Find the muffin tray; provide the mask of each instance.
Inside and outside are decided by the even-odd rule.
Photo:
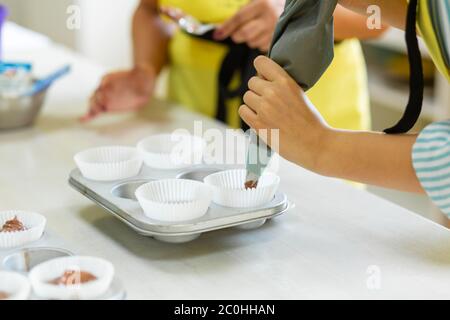
[[[195,239],[205,232],[232,227],[238,227],[242,229],[252,229],[262,226],[267,220],[286,212],[291,206],[285,194],[277,193],[272,201],[266,205],[257,208],[245,209],[239,209],[223,207],[212,203],[206,214],[198,219],[181,222],[164,222],[153,220],[145,216],[142,209],[136,199],[134,193],[137,188],[147,182],[160,179],[177,178],[201,181],[208,175],[222,170],[233,169],[237,167],[214,167],[201,165],[189,169],[169,170],[159,170],[143,166],[138,176],[123,180],[111,182],[98,182],[85,179],[77,168],[70,173],[69,183],[71,186],[115,216],[140,234],[152,237],[160,241],[174,243],[184,243]]]
[[[17,272],[26,275],[32,268],[40,263],[56,258],[61,257],[74,255],[72,249],[68,249],[63,240],[53,233],[46,231],[39,240],[18,248],[4,249],[0,249],[0,271],[8,271]],[[123,285],[119,279],[115,278],[107,292],[102,296],[97,299],[100,300],[124,300],[126,297],[126,293]],[[31,295],[30,300],[38,300],[39,298],[32,294]]]

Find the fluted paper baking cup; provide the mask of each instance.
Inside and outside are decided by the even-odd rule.
[[[168,179],[166,180],[153,181],[143,185],[137,189],[135,194],[143,210],[145,215],[152,219],[169,222],[183,221],[196,219],[204,215],[207,211],[212,199],[212,192],[210,188],[203,183],[196,181],[180,179]]]
[[[7,220],[13,220],[16,216],[18,220],[22,222],[26,230],[22,231],[8,232],[0,232],[0,248],[9,248],[18,247],[32,242],[40,239],[44,231],[46,223],[46,218],[39,214],[32,212],[23,211],[15,210],[6,211],[0,212],[0,230]]]
[[[279,176],[273,173],[266,173],[259,179],[257,188],[250,189],[246,189],[245,186],[246,170],[225,170],[205,177],[204,182],[212,188],[213,192],[213,201],[217,204],[228,207],[239,208],[243,208],[258,207],[270,202],[274,197],[279,186],[280,180]]]
[[[73,300],[95,299],[103,295],[109,288],[114,276],[114,266],[109,262],[100,258],[84,256],[67,257],[57,258],[40,264],[32,269],[29,275],[30,281],[34,292],[39,298],[48,299]],[[97,279],[85,283],[69,285],[59,285],[51,284],[50,282],[62,276],[65,272],[70,270],[75,271],[81,271],[88,272],[95,276]]]
[[[108,146],[89,149],[78,153],[73,157],[83,176],[88,179],[96,181],[111,181],[120,180],[136,176],[139,172],[142,166],[143,161],[139,153],[136,148],[123,146]]]
[[[137,147],[144,160],[145,164],[150,167],[160,169],[178,169],[188,167],[202,162],[205,145],[205,141],[201,138],[196,136],[185,134],[177,134],[161,134],[148,137],[142,140],[138,143]]]
[[[0,271],[0,293],[5,294],[6,296],[5,300],[27,300],[29,297],[31,289],[31,286],[28,278],[18,273],[4,271]]]

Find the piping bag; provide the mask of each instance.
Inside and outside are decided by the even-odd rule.
[[[285,9],[278,22],[274,35],[271,48],[269,52],[269,57],[283,67],[294,80],[306,91],[314,86],[329,66],[334,58],[334,43],[333,14],[337,5],[337,0],[286,0]],[[423,102],[424,86],[422,60],[417,37],[416,27],[418,0],[409,0],[405,38],[407,45],[409,59],[410,77],[409,85],[410,90],[408,103],[402,117],[394,126],[383,131],[389,134],[400,134],[408,132],[416,123],[420,115]],[[261,159],[258,155],[256,164],[247,165],[247,174],[252,180],[247,179],[246,186],[252,186],[251,182],[256,182],[252,185],[257,186],[257,179],[264,169],[264,163],[268,163],[267,159]],[[259,138],[251,137],[249,153],[259,149],[259,145],[264,144]],[[247,158],[256,158],[248,154]],[[269,153],[259,152],[264,155]]]
[[[276,28],[271,49],[268,56],[285,69],[306,92],[318,81],[330,64],[334,56],[333,50],[334,46],[333,14],[337,5],[337,0],[286,0],[285,10],[280,19]],[[418,0],[409,0],[406,22],[405,38],[408,51],[410,75],[410,88],[409,99],[403,115],[396,125],[383,131],[390,134],[399,134],[408,132],[416,123],[420,115],[423,102],[424,86],[422,61],[416,31]]]
[[[269,57],[285,69],[305,91],[311,88],[321,77],[333,60],[334,54],[333,14],[337,4],[337,0],[286,0],[285,8],[277,24],[269,53]],[[249,135],[249,146],[247,151],[245,188],[256,188],[260,177],[270,161],[273,152],[256,134],[252,128]]]

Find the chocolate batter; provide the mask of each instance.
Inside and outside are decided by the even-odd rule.
[[[96,280],[98,278],[93,275],[93,274],[84,271],[66,270],[63,275],[48,282],[50,283],[50,284],[67,286],[81,284]]]
[[[8,298],[9,296],[7,293],[0,291],[0,300],[4,300]]]
[[[250,180],[245,182],[245,189],[253,189],[257,188],[258,182],[259,181]]]
[[[5,222],[3,226],[0,230],[0,232],[12,232],[25,231],[26,229],[22,222],[15,216],[14,218]]]

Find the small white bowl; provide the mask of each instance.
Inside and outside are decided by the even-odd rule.
[[[40,239],[44,231],[46,223],[46,218],[39,214],[32,212],[23,211],[15,210],[6,211],[0,212],[0,230],[6,221],[10,220],[16,217],[22,222],[26,229],[27,230],[22,231],[10,232],[0,232],[0,248],[9,248],[18,247],[26,244]]]
[[[29,276],[34,293],[39,297],[45,299],[76,300],[94,299],[103,295],[109,288],[114,276],[114,266],[109,262],[101,258],[82,256],[72,256],[68,257],[57,258],[40,264],[32,269]],[[77,285],[56,285],[49,282],[63,275],[66,270],[76,270],[88,272],[94,275],[98,279]]]
[[[185,134],[177,134],[161,134],[148,137],[142,140],[137,144],[137,148],[142,156],[146,165],[153,168],[162,169],[176,169],[185,168],[197,164],[201,164],[206,143],[202,138],[196,136]]]
[[[230,170],[218,172],[205,177],[204,182],[213,189],[213,201],[217,204],[228,207],[239,208],[245,208],[258,207],[268,203],[273,199],[279,186],[280,180],[279,176],[272,173],[266,173],[259,179],[257,188],[250,189],[246,189],[245,186],[246,170]]]
[[[78,153],[74,156],[74,160],[84,177],[91,180],[100,181],[111,181],[120,180],[136,176],[140,171],[143,162],[136,148],[123,146],[108,146],[89,149]]]
[[[31,286],[28,278],[18,273],[4,271],[0,271],[0,291],[8,295],[7,300],[27,300],[29,297],[31,289]]]
[[[176,222],[196,219],[206,214],[212,199],[212,192],[210,188],[201,182],[189,180],[177,179],[168,179],[166,180],[153,181],[139,187],[135,194],[143,210],[145,215],[152,219],[169,222]]]

